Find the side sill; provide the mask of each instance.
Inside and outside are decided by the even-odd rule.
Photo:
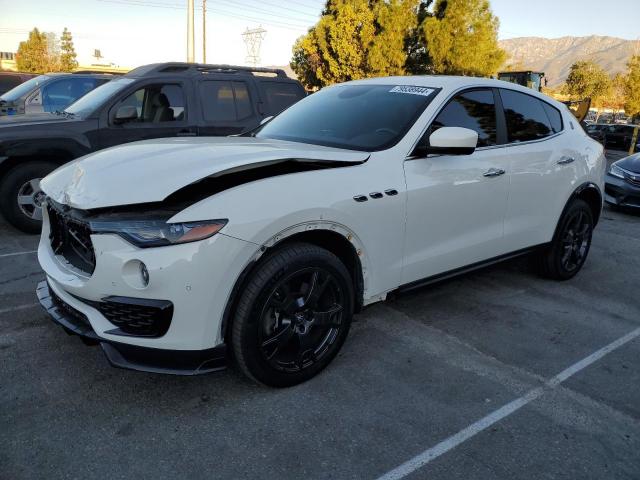
[[[541,249],[549,245],[548,243],[544,243],[498,256],[469,265],[461,267],[421,279],[402,285],[395,291],[401,293],[409,291],[446,280],[455,277],[499,263],[508,260],[529,254]]]

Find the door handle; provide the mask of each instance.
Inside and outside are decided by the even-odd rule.
[[[195,131],[186,129],[184,129],[177,132],[176,136],[184,137],[189,136],[196,136],[197,134]]]
[[[496,177],[505,174],[505,170],[501,169],[491,168],[482,175],[485,177]]]
[[[559,161],[558,159],[557,164],[562,165],[569,164],[575,161],[575,159],[571,157],[563,156]]]

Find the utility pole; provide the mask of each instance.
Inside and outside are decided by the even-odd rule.
[[[206,63],[206,0],[202,0],[202,5],[203,25],[202,23],[203,29],[202,35],[203,41],[203,63]]]
[[[188,0],[188,6],[187,33],[187,62],[192,63],[195,61],[194,54],[194,0]]]

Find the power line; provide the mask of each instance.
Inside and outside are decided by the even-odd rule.
[[[273,4],[268,1],[264,0],[243,0],[243,3],[247,1],[252,1],[261,5],[265,5],[274,8],[278,8],[284,10],[288,12],[292,12],[300,14],[310,18],[316,19],[320,15],[306,12],[288,7],[284,7],[281,5]],[[230,3],[234,3],[234,6],[241,7],[245,5],[239,4],[233,0],[226,0]],[[251,6],[248,7],[257,11],[262,10],[259,8]]]
[[[276,21],[284,21],[288,23],[295,24],[299,24],[305,28],[309,24],[303,20],[298,20],[291,18],[285,17],[280,14],[275,13],[275,14],[267,10],[255,7],[250,7],[250,10],[248,12],[240,7],[240,11],[244,14],[252,14],[254,11],[255,13],[269,16],[279,19]],[[235,9],[239,6],[228,0],[217,0],[218,5],[223,1],[226,5],[221,6],[227,6]]]
[[[277,18],[284,18],[284,20],[273,20],[261,18],[244,14],[239,14],[216,8],[208,8],[207,11],[218,13],[223,16],[262,23],[281,28],[298,31],[304,31],[309,27],[302,23],[298,24],[290,23],[287,18],[281,16],[270,14]],[[160,8],[179,10],[185,10],[187,7],[174,4],[159,3],[151,0],[97,0],[101,2],[141,7]],[[196,10],[201,10],[201,7],[196,7]]]

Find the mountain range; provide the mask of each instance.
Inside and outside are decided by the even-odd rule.
[[[632,54],[640,53],[640,41],[630,40],[606,36],[595,36],[577,37],[567,36],[558,38],[522,37],[503,40],[499,42],[501,47],[510,55],[507,64],[515,66],[519,69],[545,72],[549,87],[556,86],[564,82],[573,63],[579,60],[592,60],[599,64],[612,76],[627,69],[626,65]]]

